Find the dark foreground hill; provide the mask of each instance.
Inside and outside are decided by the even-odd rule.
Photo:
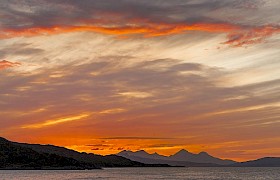
[[[53,154],[45,153],[40,153],[33,150],[29,148],[23,147],[22,147],[11,142],[6,140],[7,139],[0,138],[0,169],[94,169],[98,168],[95,164],[91,163],[82,162],[74,159]]]
[[[0,169],[95,169],[105,167],[159,167],[161,166],[166,167],[169,165],[163,164],[146,164],[138,162],[132,161],[128,159],[114,155],[103,156],[94,154],[82,153],[72,150],[66,148],[49,145],[30,144],[22,143],[11,142],[3,138],[0,138]]]

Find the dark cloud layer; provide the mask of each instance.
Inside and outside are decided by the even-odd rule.
[[[117,20],[121,23],[125,24],[128,22],[135,20],[146,21],[168,23],[183,23],[212,22],[221,23],[226,21],[219,21],[214,18],[207,17],[208,14],[214,11],[225,8],[234,9],[238,8],[245,9],[252,7],[257,8],[264,3],[261,1],[252,1],[248,0],[244,1],[225,1],[221,0],[209,1],[183,1],[179,0],[171,1],[136,1],[132,0],[128,1],[120,0],[99,0],[93,1],[91,0],[75,1],[70,0],[48,1],[41,0],[39,1],[19,1],[5,1],[0,4],[4,8],[2,13],[11,19],[5,23],[2,23],[3,27],[10,28],[21,28],[49,26],[64,26],[82,23],[108,22],[113,23]],[[19,8],[21,5],[22,9]]]
[[[110,0],[102,1],[42,1],[21,1],[21,3],[16,3],[13,1],[5,1],[1,4],[2,8],[1,15],[6,18],[1,19],[1,28],[0,37],[5,38],[9,38],[19,36],[32,36],[36,35],[61,33],[77,31],[91,31],[101,33],[117,35],[122,35],[140,34],[146,37],[180,34],[189,31],[200,31],[210,33],[224,33],[228,34],[228,40],[223,44],[229,44],[236,47],[259,43],[264,41],[268,37],[280,32],[279,24],[279,20],[273,16],[277,9],[271,10],[271,16],[267,15],[265,23],[258,21],[258,17],[250,18],[250,20],[244,22],[238,11],[241,11],[246,16],[258,14],[262,12],[263,1],[224,1],[220,0],[214,1],[125,1],[114,1]],[[229,18],[224,10],[233,11],[233,17]],[[251,9],[250,14],[245,9]]]

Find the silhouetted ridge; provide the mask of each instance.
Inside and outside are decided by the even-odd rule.
[[[90,153],[82,153],[62,147],[51,145],[30,144],[22,143],[11,142],[1,137],[0,142],[0,168],[5,169],[89,169],[105,167],[160,167],[162,166],[167,167],[167,164],[146,164],[138,162],[133,161],[129,159],[115,155],[109,155],[105,156],[97,155]]]
[[[240,167],[280,167],[280,157],[265,157],[263,158],[262,158],[255,160],[248,161],[234,164],[231,166]]]
[[[180,150],[176,153],[173,155],[178,154],[185,154],[190,152],[186,151],[188,150],[182,149]]]
[[[44,153],[40,153],[33,150],[29,148],[23,147],[20,146],[1,137],[0,142],[0,169],[96,169],[97,167],[92,163],[87,163],[78,161],[72,158],[60,156],[55,154]]]
[[[147,152],[143,150],[140,150],[135,152],[136,153],[145,155],[149,155],[148,154]]]
[[[206,152],[203,151],[198,154],[200,155],[210,155]]]
[[[0,137],[0,141],[1,145],[3,143],[7,143],[10,142],[6,139],[2,137]]]
[[[186,166],[219,166],[233,164],[235,163],[235,161],[229,160],[225,160],[214,157],[210,155],[206,152],[201,152],[197,154],[192,153],[184,149],[182,149],[172,155],[168,156],[166,156],[160,155],[156,153],[150,154],[142,150],[134,152],[128,151],[123,151],[117,154],[120,156],[125,157],[132,160],[141,162],[146,163],[166,163],[171,165]]]

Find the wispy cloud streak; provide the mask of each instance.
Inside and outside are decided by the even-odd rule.
[[[82,115],[78,115],[66,117],[53,120],[48,120],[44,122],[35,124],[25,125],[20,128],[29,129],[33,129],[42,128],[48,126],[50,126],[58,124],[65,123],[67,122],[80,120],[85,118],[89,116],[89,114],[80,114]]]

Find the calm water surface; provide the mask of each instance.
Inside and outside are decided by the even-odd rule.
[[[69,179],[74,180],[79,179],[77,180],[103,179],[113,179],[128,180],[151,179],[166,179],[168,180],[173,179],[196,180],[196,179],[203,180],[225,180],[229,179],[238,180],[280,180],[280,168],[228,168],[213,168],[215,167],[207,168],[198,168],[192,167],[194,168],[107,168],[103,170],[47,170],[49,171],[41,170],[31,170],[27,171],[19,170],[8,170],[0,171],[0,180],[32,180],[36,179],[41,180],[54,180],[52,179],[64,180]]]

